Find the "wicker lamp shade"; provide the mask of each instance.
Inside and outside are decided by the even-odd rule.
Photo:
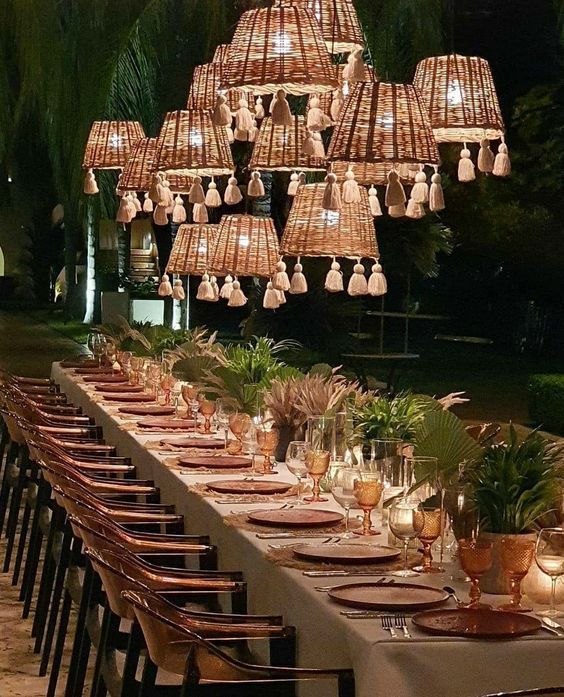
[[[485,138],[492,140],[501,138],[504,133],[504,125],[489,63],[484,59],[454,54],[427,58],[418,63],[413,83],[429,116],[437,142],[478,142]]]
[[[306,155],[302,153],[302,147],[307,135],[304,116],[293,116],[293,126],[274,125],[270,117],[264,118],[261,125],[253,151],[249,167],[254,170],[277,171],[291,171],[295,170],[308,171],[322,171],[327,168],[324,160]]]
[[[135,144],[145,136],[141,123],[134,121],[94,121],[91,127],[86,146],[82,165],[82,169],[122,169],[125,165]]]
[[[355,84],[343,107],[333,133],[328,152],[328,159],[349,162],[434,164],[439,165],[439,153],[427,114],[422,105],[413,85],[379,82],[360,82]]]
[[[229,51],[229,57],[224,66],[221,87],[246,89],[258,94],[276,93],[280,89],[295,95],[329,91],[338,87],[329,55],[322,37],[320,27],[311,11],[302,6],[278,4],[272,7],[249,10],[243,14],[237,26]]]
[[[230,44],[220,44],[216,47],[212,61],[214,63],[225,63],[228,57],[228,53],[230,49]]]
[[[286,5],[292,3],[306,7],[312,11],[321,28],[323,38],[330,53],[334,54],[347,53],[364,47],[364,39],[361,26],[353,4],[352,0],[285,0]]]
[[[211,257],[219,234],[219,225],[195,224],[184,224],[179,227],[175,238],[167,267],[167,273],[202,275],[211,269]]]
[[[167,178],[173,174],[186,176],[197,175],[202,176],[227,175],[233,172],[234,165],[225,128],[213,125],[210,110],[181,110],[167,113],[157,141],[156,169],[166,174]]]
[[[148,192],[151,187],[152,179],[155,169],[157,138],[142,138],[135,146],[119,178],[117,190],[120,195],[130,191]],[[181,194],[188,193],[193,182],[192,177],[175,174],[169,174],[165,177],[169,183],[171,192]]]
[[[394,163],[381,163],[353,162],[335,161],[331,163],[331,170],[337,177],[340,182],[344,181],[346,172],[350,170],[354,173],[355,179],[359,184],[380,186],[387,185],[389,172],[393,169],[397,171],[402,182],[407,183],[414,178],[417,171],[419,171],[419,166],[406,164],[398,165]]]
[[[220,88],[223,64],[214,62],[195,67],[188,97],[187,104],[187,109],[201,109],[214,110]],[[243,90],[231,89],[226,91],[227,104],[232,112],[237,110],[239,100],[248,96]]]
[[[224,215],[220,222],[218,238],[211,261],[211,266],[221,272],[238,276],[247,276],[270,277],[275,271],[279,256],[279,245],[272,218],[258,217],[244,214]]]
[[[306,115],[310,108],[312,98],[318,97],[320,101],[320,108],[325,114],[330,115],[331,111],[331,106],[334,96],[331,92],[321,93],[322,94],[313,93],[309,95],[308,102],[306,108]],[[348,97],[351,89],[351,83],[343,78],[343,72],[346,64],[339,64],[334,66],[340,88],[341,88],[343,97]],[[376,75],[373,67],[365,64],[365,74],[367,81],[376,82]]]
[[[281,243],[281,254],[290,256],[337,257],[363,258],[361,257],[378,258],[379,254],[376,238],[374,222],[369,207],[368,195],[365,189],[360,189],[361,197],[360,203],[344,204],[339,211],[327,211],[323,207],[324,184],[309,184],[299,188],[290,212]]]

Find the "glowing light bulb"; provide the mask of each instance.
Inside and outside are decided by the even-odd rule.
[[[325,222],[329,225],[335,225],[339,222],[340,215],[338,211],[328,210],[323,210],[323,218]]]
[[[249,245],[249,238],[245,236],[241,236],[239,239],[239,246],[245,248],[247,248]]]
[[[344,81],[342,88],[342,93],[344,97],[347,97],[349,94],[350,88],[349,90],[349,85],[348,81]]]
[[[200,243],[200,244],[198,248],[198,253],[203,254],[205,254],[207,251],[207,245],[204,243]]]
[[[463,100],[463,96],[462,89],[458,80],[454,78],[450,83],[447,90],[447,101],[450,106],[457,106],[461,104]]]
[[[120,147],[122,143],[122,139],[120,135],[116,133],[114,133],[110,136],[109,140],[109,144],[112,149],[116,149]]]
[[[284,31],[279,31],[274,34],[273,40],[274,46],[274,52],[280,55],[288,54],[291,50],[291,42],[290,38]]]
[[[189,142],[191,146],[197,147],[201,147],[203,144],[203,139],[202,135],[200,131],[194,128],[191,128],[189,136]]]
[[[388,129],[392,128],[394,124],[394,118],[392,112],[386,112],[375,119],[377,125],[383,128]]]

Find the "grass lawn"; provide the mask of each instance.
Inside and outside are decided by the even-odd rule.
[[[413,350],[421,355],[419,359],[398,362],[394,382],[397,389],[408,389],[439,396],[456,391],[465,391],[470,402],[455,409],[456,413],[466,420],[507,422],[512,420],[525,425],[529,420],[527,405],[527,385],[529,374],[548,372],[564,372],[564,361],[553,358],[547,358],[503,352],[495,347],[428,340],[413,340]],[[386,381],[391,366],[374,364],[367,366],[367,371],[377,379]]]
[[[80,344],[86,344],[87,336],[91,326],[83,324],[80,320],[70,320],[65,322],[62,314],[62,310],[56,309],[40,309],[29,313],[36,321],[46,323],[50,328],[66,337],[75,341]]]

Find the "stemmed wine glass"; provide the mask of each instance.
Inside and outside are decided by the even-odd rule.
[[[310,502],[323,502],[329,499],[320,496],[320,480],[326,473],[328,469],[330,460],[330,453],[328,450],[314,449],[308,447],[305,454],[305,461],[307,470],[313,482],[313,488],[312,495],[305,498],[304,500]]]
[[[410,540],[415,539],[421,531],[423,526],[423,522],[422,517],[418,515],[420,503],[419,499],[412,497],[402,497],[395,500],[390,508],[388,521],[389,527],[392,533],[403,541],[404,550],[404,564],[403,569],[393,572],[393,576],[408,577],[418,576],[418,573],[408,568],[408,549]]]
[[[203,433],[206,434],[211,434],[211,417],[215,414],[216,408],[216,404],[214,400],[204,398],[199,400],[199,410],[204,418]]]
[[[440,508],[429,510],[424,509],[420,511],[416,512],[416,516],[420,516],[422,520],[422,527],[417,537],[423,545],[423,556],[421,564],[414,567],[414,571],[421,573],[442,573],[445,568],[433,563],[432,550],[432,545],[438,538],[444,525],[444,513]]]
[[[130,361],[131,369],[129,376],[129,381],[130,385],[138,385],[140,381],[141,376],[141,372],[143,368],[143,358],[136,356],[132,356]]]
[[[471,578],[471,586],[469,592],[470,602],[466,607],[473,609],[490,609],[492,606],[480,602],[481,592],[479,585],[479,581],[482,575],[491,569],[492,565],[492,553],[493,543],[473,538],[459,540],[459,558],[463,571]]]
[[[260,449],[261,453],[264,457],[263,462],[263,472],[266,474],[273,472],[272,459],[272,455],[274,452],[279,441],[279,432],[277,428],[264,424],[258,426],[256,429],[256,435],[257,443]]]
[[[230,416],[237,412],[237,404],[235,400],[228,398],[220,398],[216,400],[216,420],[219,428],[222,428],[224,433],[224,446],[227,450],[230,421]]]
[[[563,613],[556,609],[556,585],[558,578],[564,575],[564,530],[559,528],[545,528],[540,531],[536,543],[535,560],[541,571],[550,576],[551,582],[551,596],[549,609],[538,612],[537,614],[551,618],[564,616]]]
[[[307,444],[303,441],[291,441],[288,446],[286,457],[286,465],[288,469],[298,480],[298,488],[297,499],[293,505],[305,505],[302,493],[302,479],[308,472],[305,460],[306,456]]]
[[[500,549],[501,563],[504,571],[509,578],[510,586],[511,598],[509,602],[498,606],[499,610],[518,612],[530,612],[532,608],[524,606],[521,602],[522,597],[521,590],[521,582],[528,572],[533,561],[535,552],[535,544],[534,540],[528,539],[519,539],[525,536],[519,536],[515,537],[503,537],[501,540]]]
[[[197,416],[199,409],[199,396],[202,389],[201,385],[187,383],[182,386],[181,392],[183,400],[184,400],[187,406],[186,419],[192,419],[194,423],[194,430],[196,430],[197,420]]]
[[[349,531],[349,524],[350,510],[353,505],[357,503],[358,483],[363,481],[363,476],[359,468],[344,466],[336,468],[331,481],[331,492],[334,498],[340,506],[344,508],[345,512],[345,530],[341,537],[344,539],[349,539],[353,537],[353,533]]]
[[[365,536],[373,536],[381,533],[372,528],[371,512],[377,506],[381,498],[384,487],[380,479],[379,475],[366,472],[362,478],[358,477],[355,483],[353,491],[354,497],[359,506],[363,511],[363,524],[361,530],[355,530],[354,534]]]
[[[229,428],[235,437],[237,444],[237,448],[229,448],[229,452],[233,454],[240,453],[243,449],[243,440],[245,436],[250,430],[252,423],[251,417],[247,414],[242,412],[235,412],[229,416],[228,425],[229,423]]]
[[[164,394],[164,400],[166,406],[170,405],[171,401],[171,394],[174,387],[177,381],[175,377],[170,373],[166,373],[162,378],[160,384]]]
[[[93,351],[98,360],[98,367],[102,367],[102,358],[106,353],[106,348],[107,340],[105,336],[99,333],[94,339],[93,344]]]

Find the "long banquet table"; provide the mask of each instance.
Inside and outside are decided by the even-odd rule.
[[[141,476],[153,479],[160,488],[163,501],[175,504],[179,512],[185,515],[187,532],[209,534],[213,543],[218,546],[220,568],[243,571],[249,586],[249,612],[283,614],[287,624],[296,625],[298,638],[298,666],[354,668],[357,697],[475,697],[504,690],[564,685],[564,640],[542,632],[534,636],[511,641],[481,641],[427,636],[410,626],[413,639],[393,639],[382,629],[378,620],[352,620],[340,615],[341,607],[332,603],[326,595],[315,590],[315,586],[354,582],[358,579],[307,578],[299,570],[276,565],[266,558],[267,540],[256,539],[256,533],[223,524],[223,518],[232,510],[270,508],[272,504],[221,504],[187,489],[187,485],[226,477],[201,473],[180,474],[163,464],[169,456],[144,447],[145,441],[163,438],[165,434],[142,434],[122,428],[125,422],[115,415],[115,407],[93,399],[93,388],[67,369],[55,363],[52,368],[52,377],[75,404],[79,405],[103,427],[106,440],[118,447],[120,454],[131,458]],[[457,585],[448,574],[423,580],[428,585]],[[284,465],[279,465],[277,479],[294,481]],[[327,684],[310,694],[331,697]],[[326,502],[319,507],[339,509],[334,502]],[[466,594],[468,588],[458,583],[461,596]],[[491,598],[493,605],[500,604],[500,595]]]

